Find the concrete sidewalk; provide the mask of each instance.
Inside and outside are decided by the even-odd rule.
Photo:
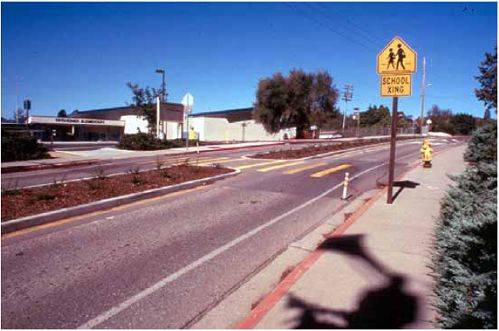
[[[462,145],[436,155],[431,169],[425,169],[419,166],[406,174],[400,181],[404,186],[392,205],[386,204],[386,192],[382,192],[356,212],[340,226],[320,245],[320,249],[313,251],[278,284],[276,288],[261,301],[244,320],[235,325],[236,328],[290,329],[295,328],[381,328],[386,329],[409,328],[433,328],[435,313],[431,307],[433,280],[429,277],[434,229],[440,208],[440,201],[452,181],[445,175],[462,173],[466,167],[462,157],[466,147]]]

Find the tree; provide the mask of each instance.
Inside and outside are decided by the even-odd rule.
[[[475,120],[472,115],[466,114],[457,114],[453,116],[452,116],[450,120],[450,124],[452,125],[454,132],[460,134],[465,135],[469,135],[475,128]]]
[[[442,201],[436,237],[432,268],[436,283],[435,293],[439,327],[465,329],[497,328],[497,128],[495,123],[486,126],[474,133],[464,157],[469,165],[463,174],[454,178],[457,185],[449,190]]]
[[[431,128],[432,126],[432,131],[437,132],[445,132],[450,134],[454,134],[455,132],[454,128],[450,122],[453,115],[450,109],[441,109],[438,105],[433,105],[431,109],[428,112],[428,118],[432,120]]]
[[[280,73],[275,73],[272,77],[261,79],[258,84],[253,114],[256,121],[263,124],[264,128],[271,133],[276,133],[285,128],[296,127],[297,133],[298,137],[312,124],[320,126],[324,125],[323,121],[329,117],[329,113],[334,118],[334,106],[337,100],[338,92],[334,86],[332,77],[326,71],[320,71],[316,73],[306,73],[302,70],[292,70],[286,78]]]
[[[386,107],[382,105],[378,106],[374,105],[375,106],[369,105],[368,109],[360,114],[360,126],[365,127],[389,127],[391,122],[390,110]]]
[[[66,112],[65,109],[62,109],[58,112],[57,117],[68,117]]]
[[[136,84],[129,82],[128,81],[127,85],[133,93],[132,102],[132,106],[135,112],[140,116],[144,116],[148,122],[148,127],[150,132],[154,132],[156,128],[156,97],[160,96],[162,90],[157,90],[153,88],[145,87],[147,88],[141,88]]]
[[[481,87],[479,89],[475,89],[475,94],[479,100],[484,102],[485,106],[487,110],[493,109],[497,112],[497,45],[493,54],[485,53],[485,60],[481,62],[481,64],[479,67],[480,75],[475,77],[479,82]]]

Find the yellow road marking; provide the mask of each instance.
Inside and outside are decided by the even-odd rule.
[[[311,165],[300,168],[297,168],[289,170],[284,172],[284,174],[294,174],[303,171],[311,169],[322,166],[326,165],[326,163],[319,163],[317,164]]]
[[[279,169],[296,165],[302,164],[306,161],[300,161],[298,162],[294,162],[290,163],[282,164],[277,165],[265,168],[259,169],[256,171],[263,172],[267,172],[272,170]]]
[[[232,160],[228,159],[230,160],[226,160],[229,158],[225,157],[222,157],[224,158],[218,158],[202,160],[201,159],[199,160],[193,159],[189,160],[189,164],[193,165],[197,164],[201,164],[205,163],[207,164],[219,162],[227,162]]]
[[[260,166],[268,165],[272,164],[285,162],[285,160],[277,160],[275,161],[269,161],[253,164],[245,165],[237,167],[237,169],[241,170],[250,168]]]
[[[343,164],[338,166],[337,166],[318,172],[313,174],[309,177],[318,178],[319,178],[335,172],[341,170],[345,169],[350,167],[352,165],[347,164]]]
[[[199,160],[199,163],[203,162],[207,162],[216,160],[220,160],[227,159],[227,157],[217,158],[211,158],[203,157],[205,158],[189,157],[183,157],[185,158],[180,158],[165,160],[163,160],[164,164],[180,164],[185,163],[186,160],[189,160],[189,164],[195,163],[196,160]],[[158,162],[155,160],[151,160],[153,161],[146,161],[140,164],[149,164]]]
[[[225,163],[229,162],[242,161],[247,159],[239,158],[235,158],[237,159],[220,160],[215,160],[215,162],[211,161],[207,161],[199,162],[198,165],[209,165],[213,163]]]
[[[127,208],[133,207],[152,202],[159,201],[159,200],[169,198],[187,193],[206,188],[206,186],[199,186],[194,188],[175,192],[152,198],[130,203],[125,205],[116,206],[109,209],[102,210],[82,215],[72,217],[28,228],[9,233],[1,236],[2,240],[41,230],[49,228],[56,227],[61,225],[71,223],[80,220],[84,218],[96,216],[113,211],[118,211]]]

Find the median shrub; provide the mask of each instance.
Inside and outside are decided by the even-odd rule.
[[[434,293],[436,297],[436,307],[439,313],[438,326],[442,328],[464,328],[468,329],[497,328],[497,160],[497,129],[496,124],[482,128],[474,133],[465,155],[465,160],[470,163],[464,173],[453,178],[456,183],[455,187],[450,188],[441,203],[441,209],[436,234],[436,245],[433,260],[433,274],[436,280],[436,287]]]
[[[2,137],[1,148],[2,148],[1,155],[1,161],[4,162],[18,161],[38,159],[50,158],[47,147],[37,142],[37,139],[26,134],[18,133],[10,133],[3,130],[1,133]]]
[[[136,134],[132,134],[124,135],[118,144],[118,148],[122,149],[131,150],[157,150],[173,148],[184,147],[187,145],[185,139],[178,139],[163,141],[156,138],[153,134],[145,133],[138,133]],[[189,140],[189,146],[192,147],[196,145],[196,140]]]

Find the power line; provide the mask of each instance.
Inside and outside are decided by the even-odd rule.
[[[333,23],[341,25],[347,30],[352,31],[351,27],[358,29],[355,35],[360,37],[377,47],[378,46],[384,42],[380,43],[367,32],[351,22],[348,18],[344,20],[346,20],[346,24],[340,22],[336,19],[332,17],[329,13],[326,12],[326,8],[316,3],[306,3],[307,7],[308,6]],[[315,9],[314,10],[313,5],[315,5]],[[328,8],[327,11],[331,11]],[[336,10],[335,13],[339,13]]]
[[[295,11],[299,11],[301,13],[307,18],[317,24],[339,35],[349,41],[369,50],[370,50],[370,47],[365,45],[365,44],[358,41],[354,38],[348,36],[343,33],[338,31],[330,26],[318,20],[311,15],[306,11],[296,6],[296,7],[291,5],[293,4],[289,3],[283,3]]]
[[[346,22],[351,25],[358,30],[362,32],[367,36],[373,40],[375,41],[376,45],[379,43],[383,44],[387,41],[385,39],[377,35],[376,35],[371,31],[369,31],[356,24],[353,23],[349,18],[345,18]],[[331,9],[326,7],[324,4],[321,4],[317,3],[316,5],[321,7],[325,9],[326,10],[331,11]],[[342,16],[338,11],[332,10],[339,15],[341,18]]]

